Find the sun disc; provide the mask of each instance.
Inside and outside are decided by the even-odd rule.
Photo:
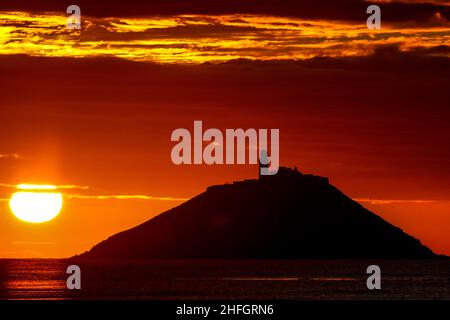
[[[40,223],[49,221],[56,217],[60,212],[62,208],[63,202],[62,194],[57,192],[44,192],[20,191],[13,194],[10,199],[9,204],[12,212],[20,220],[32,223]]]

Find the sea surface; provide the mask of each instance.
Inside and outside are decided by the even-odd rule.
[[[68,290],[66,286],[66,269],[72,263],[67,260],[40,259],[28,260],[0,260],[0,299],[108,299],[195,300],[263,300],[348,299],[441,299],[450,300],[450,260],[401,261],[397,260],[373,260],[369,261],[339,260],[319,260],[221,261],[115,261],[80,263],[82,284],[82,290]],[[368,290],[366,284],[367,277],[366,268],[373,264],[380,266],[382,274],[381,281],[382,290]]]

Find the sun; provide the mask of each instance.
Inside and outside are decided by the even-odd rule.
[[[57,187],[50,185],[36,185],[22,184],[17,186],[18,192],[15,192],[11,197],[9,203],[11,210],[17,218],[23,221],[33,223],[41,223],[49,221],[55,218],[61,211],[63,203],[63,198],[61,193],[57,192]]]

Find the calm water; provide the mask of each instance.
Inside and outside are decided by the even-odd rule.
[[[450,261],[360,261],[338,260],[288,261],[161,261],[80,263],[82,274],[82,291],[70,291],[66,289],[66,267],[71,264],[64,260],[45,260],[0,260],[0,299],[161,299],[165,300],[212,299],[340,299],[450,299]],[[382,291],[370,291],[366,289],[366,267],[371,264],[379,264],[382,270]]]

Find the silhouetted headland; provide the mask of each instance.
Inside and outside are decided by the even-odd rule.
[[[416,239],[389,223],[351,199],[329,183],[328,178],[300,173],[297,169],[282,168],[276,175],[209,187],[206,191],[177,207],[167,211],[132,229],[119,233],[96,245],[89,251],[77,257],[89,259],[291,259],[314,258],[332,259],[337,258],[387,258],[391,259],[416,258],[432,258],[436,256],[430,249],[424,246]]]

